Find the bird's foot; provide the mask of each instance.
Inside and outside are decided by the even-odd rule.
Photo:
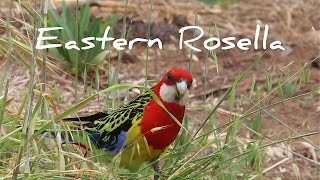
[[[154,180],[158,180],[160,176],[161,172],[161,170],[160,166],[159,161],[155,161],[153,164],[153,168],[155,172],[154,176]]]

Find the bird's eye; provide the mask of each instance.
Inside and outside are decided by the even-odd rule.
[[[168,74],[167,78],[169,79],[167,80],[173,81],[173,76],[170,74]]]

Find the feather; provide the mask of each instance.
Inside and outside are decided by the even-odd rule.
[[[90,128],[94,128],[95,126],[94,121],[96,121],[97,120],[105,117],[109,115],[108,114],[103,112],[98,112],[100,113],[97,113],[93,115],[81,117],[68,118],[64,119],[64,121],[69,122],[71,122],[77,125],[80,125],[81,124],[85,126]]]
[[[69,118],[63,120],[67,122],[70,122],[79,127],[82,126],[86,127],[86,130],[90,135],[92,143],[96,145],[100,148],[103,148],[110,152],[114,154],[121,150],[126,139],[126,134],[132,125],[132,121],[140,118],[143,114],[144,109],[146,105],[150,102],[151,97],[150,93],[146,91],[138,96],[127,104],[120,107],[114,110],[107,112],[101,112],[88,116]]]

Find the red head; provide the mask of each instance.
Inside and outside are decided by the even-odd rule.
[[[182,69],[176,68],[172,68],[174,69],[169,70],[161,80],[155,87],[155,92],[164,102],[171,103],[176,103],[184,106],[186,103],[189,94],[189,90],[191,86],[192,82],[192,76],[189,72]]]
[[[154,89],[154,93],[161,99],[167,110],[175,116],[178,121],[182,122],[184,115],[185,111],[185,107],[189,93],[190,88],[192,83],[192,77],[190,73],[184,70],[176,68],[173,68],[167,72],[163,78],[155,85]],[[153,98],[149,104],[149,105],[145,107],[143,118],[141,121],[141,132],[146,138],[149,145],[156,149],[164,150],[167,147],[175,140],[179,132],[180,127],[164,109],[157,104]],[[155,132],[151,130],[157,127],[162,127],[162,129]]]

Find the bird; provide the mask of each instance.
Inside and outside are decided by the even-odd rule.
[[[86,128],[86,133],[89,133],[91,143],[95,145],[98,149],[103,149],[111,155],[115,155],[120,154],[120,167],[128,169],[132,171],[137,171],[142,164],[146,162],[154,163],[153,168],[157,174],[161,172],[157,158],[174,142],[181,128],[181,122],[183,121],[190,88],[193,80],[191,73],[185,70],[178,68],[173,68],[166,72],[162,79],[155,85],[151,89],[160,100],[163,106],[159,104],[149,91],[145,91],[126,104],[108,112],[101,112],[88,116],[69,118],[64,119],[65,122],[72,122]],[[154,175],[154,179],[158,179],[159,175]],[[179,120],[180,126],[175,120]]]

